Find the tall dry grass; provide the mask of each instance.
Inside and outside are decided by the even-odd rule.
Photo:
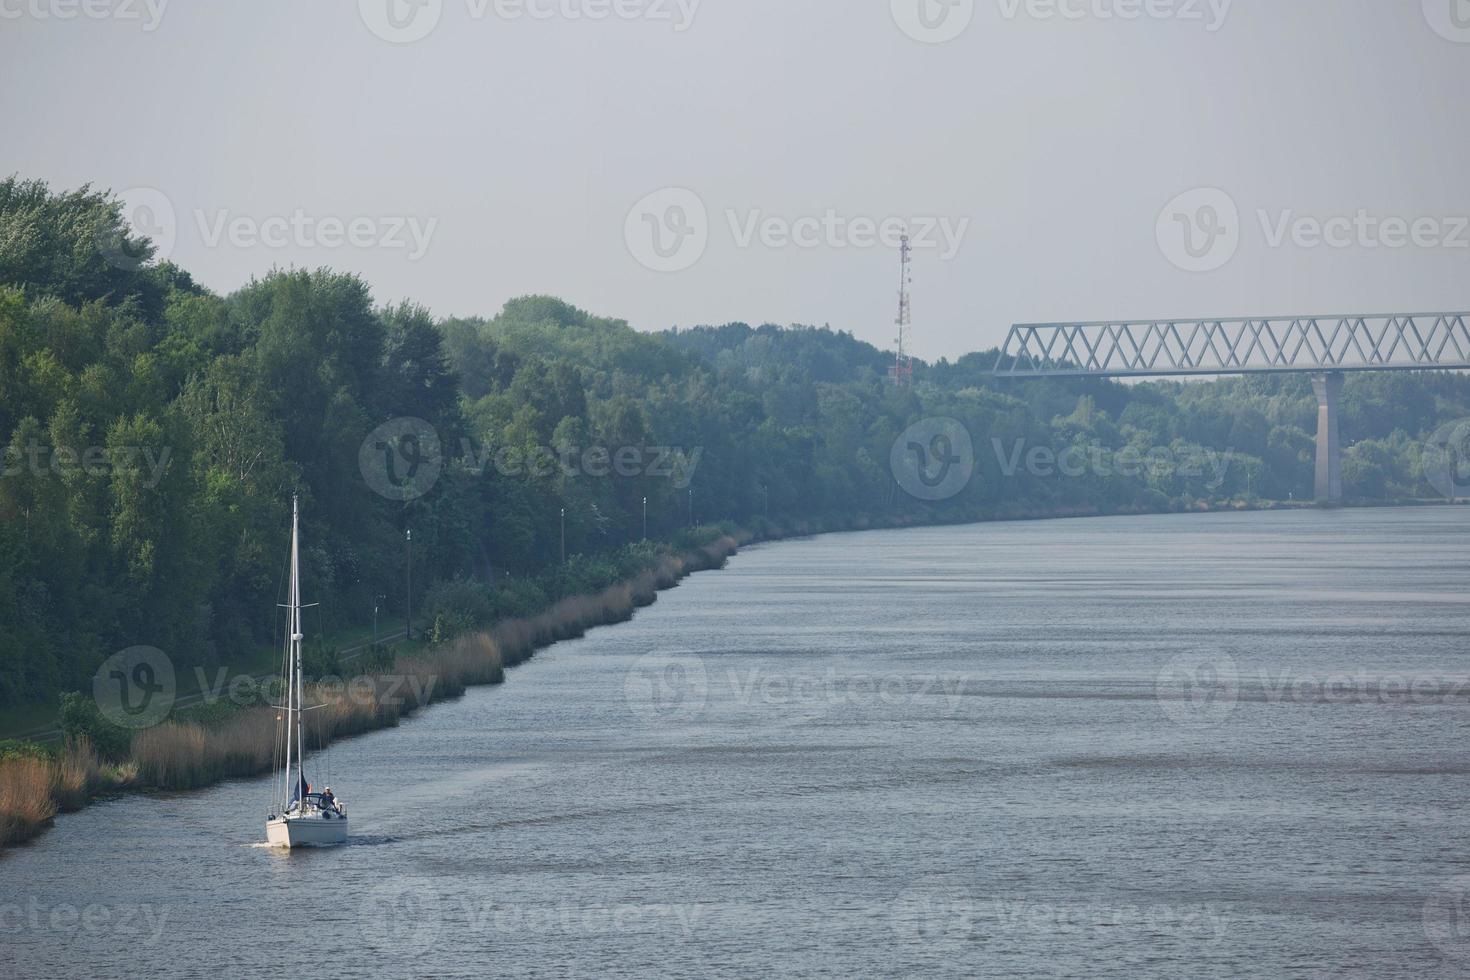
[[[578,637],[594,627],[623,621],[692,572],[721,566],[741,542],[727,536],[683,556],[664,556],[654,568],[591,596],[565,597],[535,616],[501,622],[484,631],[462,636],[439,648],[397,658],[390,671],[341,683],[307,685],[307,704],[319,706],[305,714],[308,747],[319,748],[336,739],[398,724],[401,718],[432,702],[460,695],[469,686],[503,683],[506,668],[525,662],[538,649],[557,641]],[[252,707],[237,712],[215,725],[173,719],[135,734],[129,761],[121,766],[102,764],[85,740],[70,744],[55,758],[22,758],[0,761],[0,847],[35,836],[57,812],[81,808],[95,793],[137,785],[176,790],[198,788],[226,778],[259,775],[274,766],[279,713],[274,707]]]
[[[31,758],[17,758],[0,762],[0,846],[22,841],[36,835],[55,814],[57,807],[51,796],[54,765],[47,760]]]
[[[101,761],[85,737],[67,743],[57,753],[0,760],[0,847],[26,840],[38,834],[58,812],[70,812],[80,809],[97,794],[127,788],[136,782],[136,769],[129,763],[115,765]]]

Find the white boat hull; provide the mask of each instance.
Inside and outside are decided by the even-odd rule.
[[[267,821],[267,840],[270,845],[290,848],[331,846],[345,843],[348,835],[348,821],[346,817],[328,818],[316,815],[304,815],[298,817],[278,818]]]

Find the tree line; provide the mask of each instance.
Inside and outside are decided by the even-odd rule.
[[[16,176],[0,182],[0,706],[89,687],[92,671],[117,649],[156,645],[182,666],[239,662],[276,638],[291,494],[303,501],[303,585],[330,628],[403,613],[407,531],[412,531],[413,600],[428,621],[450,631],[603,584],[646,561],[645,541],[691,541],[700,525],[817,529],[1031,514],[1170,510],[1229,500],[1310,498],[1316,405],[1307,379],[1293,376],[1129,385],[1090,380],[999,382],[988,375],[994,351],[917,366],[913,386],[896,388],[885,377],[890,355],[832,328],[730,325],[646,333],[545,296],[517,298],[492,317],[439,319],[417,304],[378,305],[360,277],[331,269],[274,269],[226,296],[211,292],[129,233],[115,197],[88,187],[63,192]],[[1375,499],[1430,496],[1417,449],[1440,423],[1470,415],[1470,383],[1456,375],[1353,376],[1344,396],[1345,479],[1352,497]],[[890,466],[894,442],[916,421],[940,417],[958,420],[973,438],[973,477],[953,496],[933,502],[905,493]],[[371,434],[397,419],[419,420],[439,443],[434,483],[422,494],[385,495],[364,472]],[[1035,447],[1093,462],[1068,473],[1021,463]],[[1225,467],[1163,465],[1206,450]]]

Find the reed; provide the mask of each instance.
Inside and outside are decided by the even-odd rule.
[[[84,735],[66,745],[54,768],[51,795],[60,812],[72,812],[84,806],[94,790],[103,783],[101,766],[89,740]]]
[[[55,814],[57,809],[51,795],[54,764],[48,760],[33,758],[16,758],[0,761],[0,847],[29,839],[39,833]]]

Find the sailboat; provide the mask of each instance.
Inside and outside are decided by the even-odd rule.
[[[323,792],[313,792],[305,771],[305,748],[303,714],[305,710],[302,659],[303,630],[299,575],[299,523],[297,498],[293,494],[288,617],[283,672],[286,704],[278,706],[281,725],[277,737],[277,773],[275,797],[265,826],[269,845],[289,847],[342,845],[347,839],[348,821],[345,808],[326,786]]]

